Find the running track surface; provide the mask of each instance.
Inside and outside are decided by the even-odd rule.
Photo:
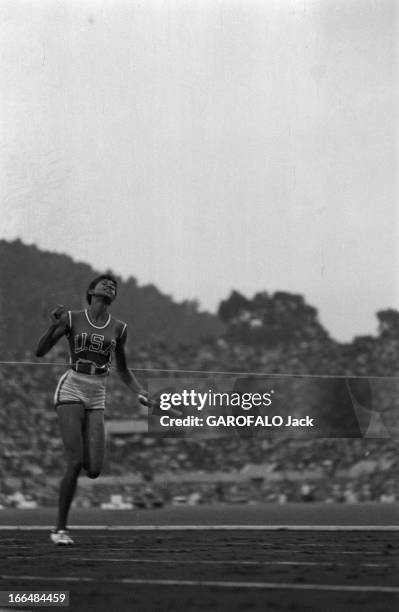
[[[399,610],[399,507],[391,504],[342,505],[288,504],[284,506],[243,506],[173,507],[155,511],[104,512],[97,510],[73,511],[71,522],[80,528],[74,530],[75,547],[61,548],[52,546],[46,531],[54,516],[54,510],[0,511],[0,590],[68,590],[70,594],[70,610],[159,612],[177,610],[182,612],[226,610],[259,611],[387,612]]]

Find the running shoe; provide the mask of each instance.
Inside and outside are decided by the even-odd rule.
[[[57,545],[64,546],[73,545],[74,543],[73,539],[70,536],[68,531],[66,530],[55,530],[51,532],[50,537],[53,543]]]

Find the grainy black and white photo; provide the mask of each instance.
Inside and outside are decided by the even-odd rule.
[[[37,606],[67,607],[72,611],[283,611],[386,612],[399,606],[399,178],[399,0],[0,0],[0,609],[34,610]]]

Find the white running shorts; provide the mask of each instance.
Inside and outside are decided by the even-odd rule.
[[[85,409],[105,409],[106,385],[107,375],[103,376],[92,376],[79,373],[69,369],[59,380],[54,396],[55,409],[59,404],[74,403],[79,403],[84,405]]]

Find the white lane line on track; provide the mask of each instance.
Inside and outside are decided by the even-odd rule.
[[[299,525],[204,525],[200,524],[194,525],[152,525],[147,525],[72,525],[69,529],[78,530],[136,531],[213,531],[217,530],[224,531],[333,531],[399,531],[399,525]],[[31,531],[32,530],[50,530],[55,527],[52,525],[0,525],[0,530],[4,531],[11,530]]]
[[[223,581],[195,580],[173,580],[151,579],[134,579],[127,578],[123,579],[110,579],[112,580],[101,579],[101,583],[116,584],[149,585],[156,586],[176,586],[180,587],[184,586],[205,587],[236,588],[254,589],[287,590],[304,590],[350,592],[383,593],[399,593],[399,587],[393,586],[346,585],[312,584],[303,584],[264,582]],[[21,575],[17,576],[9,575],[1,575],[0,579],[5,580],[33,581],[50,582],[99,583],[98,578],[70,576],[49,577],[45,576]]]
[[[352,555],[373,556],[377,556],[381,554],[381,550],[371,551],[357,550],[351,551],[347,551],[337,550],[333,548],[324,547],[325,554],[333,554],[338,556],[343,555]],[[265,548],[274,554],[279,553],[298,554],[303,555],[303,552],[297,550],[289,549],[281,549],[273,548],[269,549]],[[106,547],[106,552],[113,550],[121,551],[121,547],[114,548],[110,548]],[[166,553],[175,552],[188,552],[186,551],[174,551],[162,549],[160,552],[166,552]],[[25,556],[24,554],[23,559],[37,559],[37,556],[33,557]],[[316,555],[318,552],[311,551],[307,551],[307,554]],[[152,552],[159,552],[156,548],[151,548]],[[22,548],[26,549],[28,548],[25,544]],[[97,546],[96,548],[97,552],[99,552]],[[13,558],[22,558],[16,556]],[[15,546],[15,544],[11,544],[11,546]],[[136,549],[136,551],[140,549]]]
[[[332,561],[328,562],[294,561],[272,561],[264,560],[260,561],[248,560],[204,560],[168,559],[127,558],[113,557],[98,557],[94,558],[88,557],[73,557],[67,556],[68,561],[95,562],[104,562],[117,563],[122,562],[126,563],[180,565],[217,565],[248,566],[254,567],[259,566],[314,566],[319,567],[342,566],[347,566],[345,563]],[[364,563],[356,565],[357,567],[374,568],[386,568],[390,565],[386,563],[381,564],[377,563]],[[24,561],[31,560],[38,560],[38,556],[7,556],[7,560],[21,560],[21,557]]]
[[[327,566],[344,566],[347,564],[340,562],[321,562],[287,561],[276,561],[228,560],[188,560],[184,559],[180,560],[174,559],[150,559],[134,558],[130,559],[126,558],[105,558],[68,557],[68,561],[99,562],[107,561],[112,562],[123,562],[172,565],[172,564],[193,565],[212,565],[253,566]],[[361,564],[357,564],[357,567],[380,568],[387,568],[390,564],[366,563]],[[38,557],[30,557],[33,559]],[[12,560],[12,557],[7,558]]]

